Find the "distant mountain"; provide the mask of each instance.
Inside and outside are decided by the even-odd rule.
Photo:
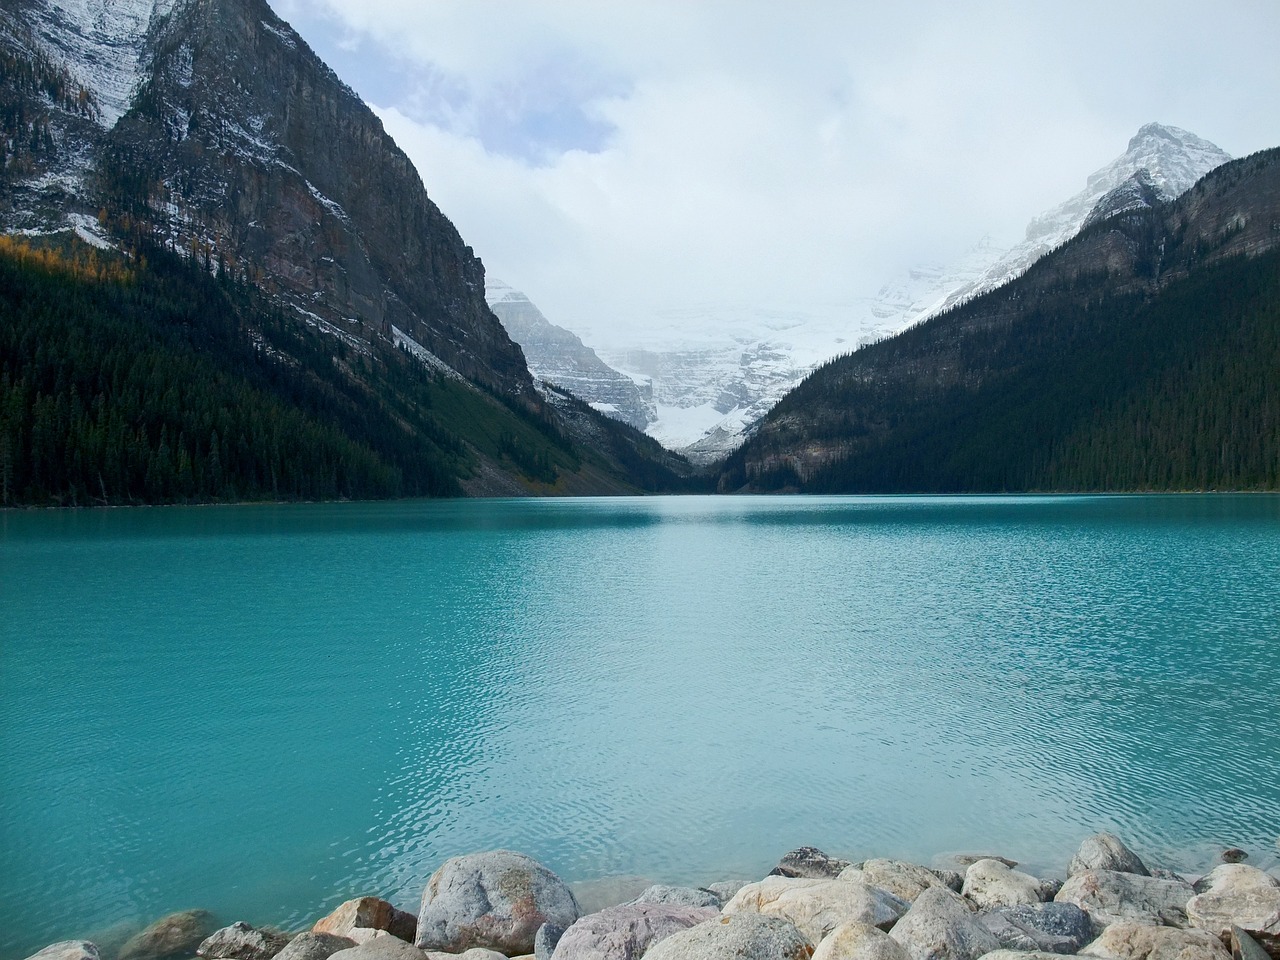
[[[222,313],[266,362],[305,371],[365,410],[347,410],[346,439],[361,444],[356,424],[366,422],[440,442],[436,481],[347,488],[340,495],[383,495],[376,490],[499,492],[579,492],[635,490],[620,459],[582,445],[590,441],[536,387],[523,355],[485,303],[483,266],[428,195],[415,169],[368,108],[262,0],[5,0],[0,9],[0,114],[5,159],[0,174],[0,232],[20,238],[18,274],[45,292],[29,243],[52,253],[72,304],[85,294],[75,283],[97,283],[71,236],[103,254],[127,258],[129,283],[160,282],[146,272],[174,256],[227,284]],[[283,369],[264,382],[250,377],[239,396],[281,403],[303,416],[334,412]],[[89,353],[72,350],[58,385],[73,375],[98,384]],[[154,343],[139,314],[119,317],[121,343]],[[248,462],[268,448],[249,442],[244,469],[258,495],[271,495],[259,481],[267,467]],[[29,419],[9,417],[10,445],[31,442]],[[172,433],[141,438],[149,449],[177,458]],[[158,295],[156,316],[180,317],[171,287]],[[209,457],[209,441],[186,433],[187,459]],[[202,283],[168,263],[168,281],[195,292]],[[159,489],[130,481],[118,498],[133,503]],[[34,356],[9,355],[10,384],[35,371],[16,367]],[[216,358],[238,367],[244,359],[230,343]],[[164,342],[165,368],[186,368]],[[403,445],[389,441],[378,455],[396,460]],[[439,391],[415,385],[414,369],[439,385]],[[54,499],[67,494],[39,485],[29,488]],[[155,428],[186,423],[181,410]],[[392,470],[418,469],[397,460]]]
[[[790,489],[851,492],[1077,490],[1278,489],[1280,480],[1280,231],[1280,148],[1217,167],[1174,202],[1152,197],[1149,180],[1140,176],[1112,187],[1093,222],[1011,282],[820,368],[778,404],[723,468],[720,489]]]
[[[1176,127],[1152,123],[1141,127],[1122,155],[1088,177],[1084,190],[1029,222],[1024,241],[1008,249],[985,236],[954,262],[920,264],[884,285],[874,297],[831,307],[823,317],[764,309],[751,304],[717,303],[651,318],[646,330],[632,332],[630,342],[597,347],[612,366],[651,381],[656,415],[647,432],[702,463],[724,457],[743,442],[758,419],[820,363],[863,344],[889,337],[924,319],[1003,284],[1027,270],[1039,257],[1073,237],[1102,200],[1139,182],[1146,185],[1146,202],[1174,198],[1230,157],[1213,144]]]
[[[643,431],[654,418],[648,384],[644,386],[607,365],[573,333],[548,321],[526,295],[494,278],[486,277],[485,299],[511,337],[523,350],[531,372],[535,378],[552,383],[585,401],[596,410]]]

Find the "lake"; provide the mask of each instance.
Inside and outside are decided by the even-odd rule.
[[[786,850],[807,843],[847,857],[892,856],[925,862],[954,851],[996,852],[1059,875],[1083,836],[1114,829],[1150,863],[1202,872],[1224,846],[1241,845],[1261,867],[1277,863],[1280,809],[1280,496],[920,498],[691,498],[418,502],[0,513],[0,958],[20,958],[49,943],[199,905],[231,920],[300,927],[352,895],[376,893],[414,912],[427,876],[448,856],[501,846],[524,851],[573,882],[623,876],[692,883],[763,875]]]

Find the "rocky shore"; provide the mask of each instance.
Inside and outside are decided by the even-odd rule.
[[[1187,876],[1148,866],[1113,834],[1087,837],[1067,866],[1065,881],[1018,872],[1016,862],[995,856],[965,858],[954,871],[881,858],[853,864],[808,846],[791,852],[762,880],[749,883],[716,883],[700,888],[654,885],[633,900],[584,915],[571,887],[542,865],[522,854],[498,850],[448,859],[428,880],[417,917],[373,896],[348,901],[303,933],[285,933],[240,922],[216,930],[211,914],[194,909],[162,918],[111,952],[89,941],[62,941],[37,952],[30,960],[446,960],[504,960],[842,960],[1054,960],[1075,955],[1096,960],[1280,960],[1280,877],[1241,862],[1245,852],[1231,849],[1201,877]]]

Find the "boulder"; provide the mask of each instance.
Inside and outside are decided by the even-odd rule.
[[[632,902],[636,904],[647,903],[659,903],[674,904],[693,907],[714,907],[718,912],[725,900],[713,891],[704,888],[681,887],[656,884],[647,888]]]
[[[552,954],[554,960],[626,960],[642,956],[651,944],[717,916],[720,912],[714,907],[696,907],[663,903],[637,903],[620,905],[580,918],[565,931]]]
[[[550,960],[559,941],[565,932],[565,927],[550,923],[543,923],[535,935],[534,954],[536,960]]]
[[[834,879],[846,868],[850,866],[850,861],[833,857],[815,847],[806,846],[786,853],[769,875],[796,878],[825,879]]]
[[[383,930],[407,942],[413,942],[416,930],[416,918],[408,912],[399,910],[386,901],[376,897],[366,896],[345,901],[328,915],[315,923],[312,928],[312,932],[350,937],[359,943],[371,938],[368,934],[352,936],[354,930]]]
[[[978,920],[996,936],[1003,948],[1021,951],[1061,954],[1074,954],[1094,938],[1093,925],[1088,915],[1074,903],[1038,903],[995,908],[980,915]]]
[[[1139,857],[1135,854],[1115,835],[1103,832],[1095,834],[1085,839],[1077,852],[1071,859],[1068,866],[1068,877],[1090,870],[1102,870],[1136,874],[1148,877],[1149,871]]]
[[[976,861],[967,869],[961,893],[981,908],[989,908],[1042,902],[1040,881],[1031,875],[1013,870],[1000,861],[993,859]]]
[[[912,902],[926,889],[937,886],[944,887],[949,886],[946,880],[930,869],[912,863],[885,859],[870,859],[860,865],[847,867],[838,877],[843,880],[855,880],[886,890],[905,901]]]
[[[784,918],[792,923],[810,940],[816,944],[839,924],[850,921],[860,922],[883,928],[891,927],[907,910],[909,904],[885,890],[855,881],[768,876],[762,881],[745,885],[723,908],[726,915],[747,912]]]
[[[1147,924],[1186,927],[1186,904],[1195,891],[1183,881],[1160,879],[1133,873],[1102,870],[1087,870],[1069,877],[1055,898],[1055,902],[1075,904],[1089,914],[1096,931],[1123,920],[1134,920]]]
[[[48,945],[31,956],[28,960],[100,960],[100,954],[97,945],[89,941],[63,941]]]
[[[356,946],[333,953],[329,960],[383,960],[425,960],[426,956],[421,950],[392,935],[387,935],[372,939]]]
[[[846,922],[835,927],[818,945],[813,960],[911,960],[903,946],[879,928],[864,923]]]
[[[1230,932],[1230,950],[1233,960],[1270,960],[1269,955],[1256,940],[1241,928],[1233,926]]]
[[[289,942],[289,937],[279,932],[257,929],[242,921],[238,921],[215,932],[200,944],[196,951],[197,956],[211,960],[272,960]]]
[[[473,947],[486,947],[511,956],[533,952],[536,932],[546,922],[567,928],[580,917],[579,905],[569,887],[549,869],[523,854],[501,850],[456,857],[445,862],[430,878],[424,891],[415,942],[422,949],[458,953]]]
[[[1025,951],[1009,949],[1000,949],[987,954],[983,958],[983,960],[1062,960],[1062,954],[1034,951]]]
[[[127,941],[121,949],[118,960],[160,960],[167,957],[192,955],[204,940],[215,931],[213,915],[206,910],[188,910],[168,915],[150,925]]]
[[[745,885],[747,881],[735,880],[727,880],[714,882],[707,885],[706,889],[720,898],[722,904],[727,902]]]
[[[509,960],[504,954],[485,948],[471,948],[459,954],[430,951],[425,954],[427,960]]]
[[[1217,867],[1195,885],[1196,894],[1186,905],[1189,922],[1194,927],[1206,930],[1228,942],[1232,926],[1240,928],[1274,957],[1280,957],[1280,882],[1262,870],[1243,864],[1224,864]]]
[[[1079,952],[1083,956],[1101,958],[1105,960],[1230,960],[1230,955],[1219,939],[1206,931],[1180,929],[1164,926],[1153,926],[1132,921],[1121,921],[1110,926],[1094,941]]]
[[[902,945],[913,960],[973,960],[1001,947],[1000,943],[994,934],[980,923],[971,903],[955,892],[944,888],[936,887],[923,891],[907,912],[890,931],[890,936]]]
[[[1011,869],[1018,866],[1018,861],[1013,860],[1000,856],[992,854],[968,854],[962,853],[953,855],[949,858],[959,865],[966,868],[971,865],[981,860],[992,859],[999,861]]]
[[[644,960],[764,960],[809,960],[813,955],[814,946],[793,924],[783,919],[746,912],[713,918],[687,930],[682,931],[652,945],[644,955]]]
[[[275,960],[328,960],[334,953],[356,946],[355,941],[350,938],[331,934],[308,931],[293,938],[276,956]]]

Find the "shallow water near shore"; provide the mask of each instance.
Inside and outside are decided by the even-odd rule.
[[[1152,864],[1202,871],[1224,846],[1243,846],[1259,866],[1276,864],[1280,798],[1280,496],[1139,496],[966,498],[707,498],[419,502],[0,514],[0,960],[23,957],[44,944],[198,905],[230,920],[300,927],[349,896],[373,892],[414,910],[426,878],[445,857],[491,847],[520,849],[576,882],[623,876],[693,883],[763,875],[786,849],[809,843],[846,857],[891,856],[926,862],[950,851],[996,852],[1057,873],[1086,833],[1111,828]]]

